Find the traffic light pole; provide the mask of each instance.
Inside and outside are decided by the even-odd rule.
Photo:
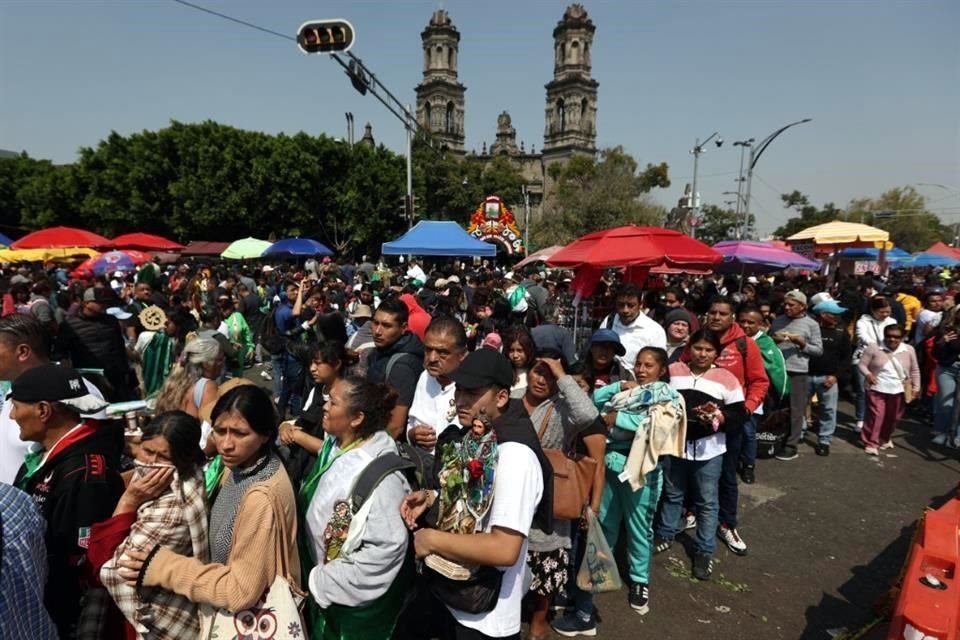
[[[406,147],[406,196],[407,208],[408,228],[412,228],[414,224],[414,219],[415,215],[412,182],[412,157],[413,129],[408,125],[406,129],[407,146]],[[410,114],[410,108],[408,104],[407,113]]]

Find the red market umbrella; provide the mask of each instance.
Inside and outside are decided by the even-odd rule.
[[[178,251],[183,250],[185,246],[157,235],[142,233],[129,233],[117,237],[110,241],[110,246],[117,249],[134,249],[144,251]]]
[[[542,261],[545,262],[564,247],[561,245],[554,245],[535,252],[531,254],[519,262],[514,266],[514,270],[520,269],[529,264]]]
[[[109,246],[110,242],[107,238],[95,233],[81,229],[61,226],[41,230],[28,234],[13,243],[10,248],[17,249],[40,249],[70,247],[86,247],[99,248]]]
[[[546,262],[551,266],[568,268],[589,267],[600,269],[612,267],[664,267],[682,270],[709,270],[722,260],[722,256],[708,246],[675,230],[628,225],[591,233],[571,243],[550,257]]]

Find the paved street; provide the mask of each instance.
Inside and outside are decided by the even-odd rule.
[[[741,486],[740,532],[749,546],[749,555],[740,559],[718,543],[713,583],[698,583],[689,578],[689,560],[680,544],[656,559],[651,588],[651,612],[642,618],[628,609],[625,591],[597,598],[603,620],[597,636],[612,638],[653,637],[677,639],[813,639],[843,637],[843,630],[856,630],[875,617],[874,606],[898,574],[906,556],[915,521],[926,506],[939,506],[951,495],[960,478],[957,455],[929,448],[928,427],[906,419],[894,437],[896,447],[878,459],[867,457],[855,443],[853,432],[839,427],[830,458],[817,457],[810,446],[801,447],[801,457],[793,461],[759,460],[756,484]]]

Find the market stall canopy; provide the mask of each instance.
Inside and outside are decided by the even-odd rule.
[[[777,271],[790,268],[817,270],[821,267],[819,262],[789,250],[764,241],[734,240],[729,240],[714,244],[712,249],[723,256],[723,260],[717,267],[717,271],[723,273],[759,273]]]
[[[953,248],[940,241],[937,242],[922,253],[942,255],[953,258],[960,258],[960,249]]]
[[[82,247],[66,247],[68,248],[48,249],[10,249],[0,250],[0,263],[33,262],[40,262],[50,260],[73,258],[83,259],[88,256],[99,256],[99,252],[93,249]]]
[[[107,247],[111,244],[107,238],[92,232],[76,228],[59,226],[33,232],[24,236],[10,245],[14,249],[40,249],[86,247],[99,248]]]
[[[318,241],[308,238],[285,238],[274,243],[265,250],[262,255],[263,257],[276,256],[301,256],[305,257],[314,256],[332,256],[333,252],[327,247]]]
[[[834,221],[805,229],[787,238],[790,244],[806,241],[812,242],[817,245],[875,246],[874,243],[887,243],[890,235],[887,231],[863,224],[840,221]]]
[[[190,241],[181,254],[185,256],[220,256],[231,244],[227,242],[201,241]]]
[[[533,253],[514,265],[515,270],[537,262],[545,262],[564,247],[561,245],[555,245],[540,250]]]
[[[603,268],[622,266],[629,267],[666,267],[676,269],[710,269],[722,260],[721,255],[706,245],[675,230],[628,225],[591,233],[571,243],[552,256],[547,262],[551,266],[574,268],[584,266]]]
[[[220,254],[223,259],[248,259],[259,258],[270,247],[272,243],[251,237],[247,237],[233,242]]]
[[[960,266],[960,258],[947,256],[934,253],[924,252],[910,257],[898,260],[892,265],[896,269],[904,269],[928,267],[951,267]]]
[[[184,245],[157,235],[142,233],[129,233],[114,238],[110,243],[111,247],[117,249],[130,249],[144,251],[180,251],[186,248]]]
[[[150,255],[135,250],[121,251],[117,250],[104,253],[99,256],[92,257],[77,267],[77,270],[87,269],[98,275],[109,274],[117,271],[128,272],[134,271],[141,265],[149,261]]]
[[[454,221],[428,221],[422,220],[401,237],[393,241],[382,244],[382,255],[452,256],[470,257],[475,256],[490,257],[495,256],[497,250],[495,245],[473,238]]]

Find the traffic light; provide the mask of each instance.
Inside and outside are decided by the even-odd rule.
[[[350,22],[341,19],[321,20],[304,22],[299,28],[297,34],[297,46],[306,54],[318,53],[345,53],[351,49],[355,41],[355,32]]]

